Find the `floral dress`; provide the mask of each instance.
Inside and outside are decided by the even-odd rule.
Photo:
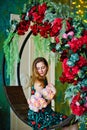
[[[43,108],[37,112],[33,112],[35,111],[29,109],[28,114],[28,122],[29,126],[31,126],[33,130],[46,130],[50,127],[48,126],[52,126],[58,124],[62,121],[67,118],[67,116],[63,114],[53,111],[51,107],[51,104],[50,104],[45,108]],[[32,96],[35,92],[34,86],[32,86],[31,93]]]

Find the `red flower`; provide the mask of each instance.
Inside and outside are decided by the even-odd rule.
[[[56,49],[54,48],[53,47],[52,52],[56,52]]]
[[[81,104],[77,105],[77,101],[79,104],[80,99],[81,101],[80,93],[79,93],[75,96],[74,96],[70,105],[70,107],[72,111],[72,113],[79,116],[83,115],[86,110],[87,109],[83,106],[85,105],[79,105]]]
[[[26,15],[26,13],[23,13],[21,17],[22,20],[24,20]]]
[[[38,29],[38,25],[36,24],[35,23],[32,27],[31,25],[31,29],[33,33],[33,35],[37,35],[39,31]]]
[[[37,6],[34,6],[29,10],[28,15],[29,17],[32,16],[33,12],[36,12]]]
[[[61,42],[60,41],[58,37],[59,36],[55,37],[56,44],[57,43]]]
[[[47,128],[42,129],[45,130],[47,130]]]
[[[65,115],[61,116],[65,119],[68,117]]]
[[[76,66],[71,67],[67,65],[68,58],[67,58],[65,59],[64,59],[62,64],[63,70],[64,74],[65,72],[66,77],[67,77],[71,78],[70,77],[74,78],[75,76],[75,74],[76,76],[79,70],[79,67],[75,65]]]
[[[41,5],[35,6],[31,8],[32,9],[28,12],[28,16],[31,18],[32,21],[37,23],[41,24],[44,18],[45,10],[46,12],[47,7],[46,3],[44,3]]]
[[[32,21],[38,23],[40,23],[41,24],[44,18],[44,15],[39,15],[38,12],[34,12],[32,15],[33,19]]]
[[[65,50],[61,53],[60,60],[62,63],[63,61],[63,60],[67,58],[68,51],[66,50]]]
[[[79,69],[80,68],[76,65],[72,67],[68,66],[67,62],[68,60],[68,58],[64,58],[66,59],[63,59],[62,63],[63,73],[62,71],[62,76],[59,78],[62,83],[68,82],[69,83],[77,84],[77,80],[74,78],[77,76]]]
[[[74,83],[75,81],[73,76],[72,78],[70,77],[71,78],[66,77],[65,73],[63,72],[62,71],[62,76],[59,77],[59,79],[64,85],[65,82],[70,83]]]
[[[52,24],[52,29],[51,27],[50,35],[51,37],[56,36],[58,35],[60,30],[62,27],[62,18],[55,18]]]
[[[45,38],[47,38],[50,31],[51,25],[51,23],[47,22],[46,21],[43,25],[39,26],[38,25],[40,35]]]
[[[87,59],[86,59],[82,56],[79,57],[79,62],[78,60],[77,64],[80,68],[84,66],[87,66]]]
[[[44,15],[47,8],[47,7],[46,3],[41,4],[43,5],[38,5],[38,11],[39,15]]]
[[[79,116],[83,115],[86,110],[84,106],[76,106],[76,105],[71,103],[70,107],[72,111],[72,113],[78,116]]]
[[[79,50],[79,48],[80,50],[83,45],[87,45],[87,36],[81,36],[80,38],[76,39],[75,38],[68,42],[68,44],[69,44],[72,51],[75,52]]]
[[[38,128],[42,127],[41,126],[41,124],[38,124]]]
[[[34,125],[37,123],[34,121],[31,122],[33,126]]]
[[[82,86],[81,89],[83,91],[87,91],[87,86]]]
[[[27,32],[30,24],[30,21],[26,21],[24,20],[20,22],[17,29],[18,34],[21,35],[25,34],[26,30]]]
[[[87,30],[84,30],[83,33],[83,35],[87,35]]]

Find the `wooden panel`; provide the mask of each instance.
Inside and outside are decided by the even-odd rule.
[[[28,124],[28,118],[27,120],[28,110],[29,109],[28,106],[27,101],[24,94],[21,86],[8,86],[6,87],[5,88],[6,94],[9,101],[11,107],[15,113],[21,120],[27,124]]]

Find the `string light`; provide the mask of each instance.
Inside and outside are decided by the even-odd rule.
[[[76,14],[80,16],[86,24],[87,22],[87,1],[83,0],[79,0],[75,1],[72,0],[72,4],[71,9],[73,13],[71,14]]]

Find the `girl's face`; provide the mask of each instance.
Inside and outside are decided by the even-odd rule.
[[[47,72],[47,66],[42,62],[40,62],[36,64],[36,67],[37,71],[41,77],[45,76]]]

